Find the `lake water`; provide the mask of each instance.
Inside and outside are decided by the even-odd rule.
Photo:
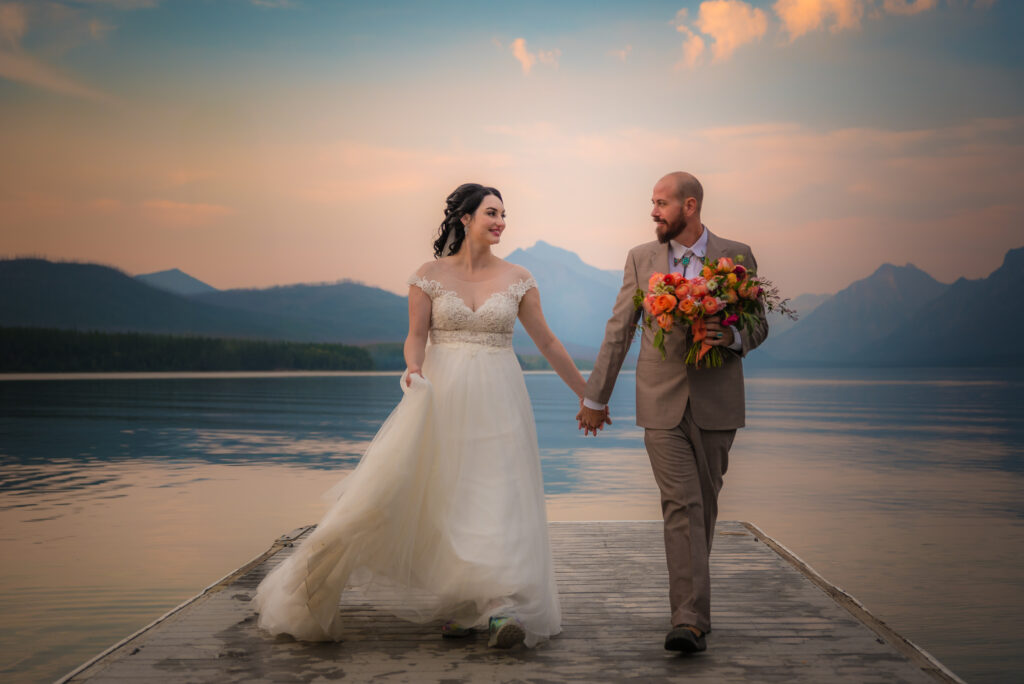
[[[0,380],[0,677],[5,681],[50,681],[141,627],[267,548],[280,533],[318,520],[325,507],[319,496],[355,465],[370,438],[401,396],[397,375],[287,374],[155,376]],[[914,369],[875,371],[811,370],[747,373],[748,424],[736,438],[722,495],[720,519],[751,520],[864,603],[870,610],[970,682],[1020,681],[1024,660],[1020,650],[1024,605],[1024,446],[1023,371]],[[659,519],[658,496],[633,412],[634,375],[622,374],[611,406],[614,423],[595,439],[576,432],[574,398],[553,374],[526,375],[536,414],[550,519]]]

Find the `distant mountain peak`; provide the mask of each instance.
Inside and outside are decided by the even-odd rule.
[[[556,260],[564,263],[579,264],[585,264],[581,258],[574,252],[568,249],[554,245],[543,240],[538,240],[532,247],[516,249],[512,254],[522,253],[535,258],[539,258],[547,260]]]
[[[887,262],[880,265],[872,275],[896,273],[919,273],[928,275],[926,272],[909,262],[902,266],[900,266]]]
[[[1024,268],[1024,246],[1016,248],[1010,249],[1006,254],[1001,268],[1008,268],[1019,269]]]
[[[179,295],[188,296],[216,291],[218,289],[176,268],[135,276],[135,279],[152,287]]]

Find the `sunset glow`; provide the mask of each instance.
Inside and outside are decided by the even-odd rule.
[[[406,276],[427,259],[446,193],[467,179],[497,186],[505,196],[508,224],[498,255],[544,240],[569,249],[599,268],[620,269],[627,248],[654,237],[648,214],[651,187],[663,173],[681,168],[697,175],[705,186],[704,222],[715,232],[751,244],[763,270],[789,294],[837,291],[886,262],[913,263],[943,282],[986,276],[999,265],[1006,250],[1024,244],[1024,95],[1023,4],[1006,0],[726,0],[618,3],[318,2],[311,0],[69,0],[61,2],[0,2],[0,255],[97,261],[136,274],[177,267],[220,289],[351,278],[404,294]]]

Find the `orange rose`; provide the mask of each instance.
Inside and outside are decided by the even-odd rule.
[[[659,326],[666,332],[670,331],[672,327],[674,322],[674,318],[671,313],[664,313],[656,317]]]
[[[717,262],[717,268],[719,271],[728,273],[734,270],[735,265],[732,259],[727,257],[721,257]]]
[[[677,285],[675,289],[675,296],[679,299],[685,297],[690,294],[691,287],[689,283],[684,280],[684,281]]]
[[[664,274],[655,272],[650,276],[649,283],[649,290],[654,289],[657,285],[663,281]]]
[[[703,266],[701,273],[702,277],[707,278],[712,278],[715,274],[714,269],[710,266]]]
[[[658,316],[666,312],[670,312],[675,308],[677,301],[674,296],[667,294],[661,294],[655,296],[652,304],[652,308],[651,312],[653,316]]]
[[[685,315],[689,316],[693,315],[696,309],[696,303],[694,299],[690,297],[685,297],[680,300],[678,309]]]
[[[721,306],[716,298],[709,296],[705,296],[701,302],[701,306],[706,314],[710,315],[715,313],[720,310]]]
[[[737,302],[739,298],[736,291],[732,289],[726,289],[722,294],[722,296],[728,303],[733,304]]]
[[[702,279],[695,279],[690,281],[690,295],[696,298],[702,297],[708,294],[708,290],[706,282]]]
[[[649,295],[643,299],[643,308],[648,314],[653,315],[652,309],[655,297],[653,295]]]

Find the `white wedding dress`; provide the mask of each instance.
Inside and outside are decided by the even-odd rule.
[[[315,529],[288,558],[271,570],[258,586],[254,601],[259,614],[258,625],[272,634],[287,633],[300,640],[342,640],[345,625],[339,603],[344,588],[359,586],[360,599],[405,619],[420,622],[453,618],[464,626],[486,627],[491,616],[514,615],[524,625],[527,647],[560,632],[561,615],[551,560],[535,423],[522,372],[512,348],[512,334],[521,298],[536,282],[531,278],[515,280],[492,292],[474,312],[454,290],[413,275],[408,282],[422,289],[432,300],[430,333],[421,377],[413,374],[411,388],[402,380],[403,398],[379,430],[356,469],[327,493],[334,501]]]

